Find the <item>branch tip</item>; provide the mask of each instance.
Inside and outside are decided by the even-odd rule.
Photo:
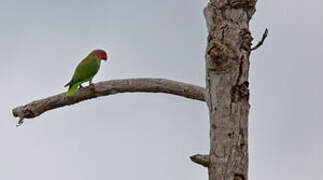
[[[24,122],[24,118],[20,118],[17,124],[16,125],[17,128],[21,126],[21,124],[22,126]]]
[[[209,157],[209,155],[205,155],[197,154],[196,155],[190,156],[190,158],[193,162],[201,165],[205,167],[209,167],[210,162]]]
[[[268,35],[268,29],[266,28],[264,33],[263,34],[262,38],[258,43],[257,45],[252,48],[251,47],[251,51],[258,49],[259,47],[263,45],[264,42]]]

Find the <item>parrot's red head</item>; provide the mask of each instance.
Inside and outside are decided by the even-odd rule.
[[[95,50],[95,53],[97,57],[101,60],[103,60],[107,61],[107,53],[103,50]]]

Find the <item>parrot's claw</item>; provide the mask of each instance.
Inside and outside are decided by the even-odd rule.
[[[89,84],[90,89],[91,88],[95,88],[95,86],[92,82],[91,84]]]
[[[84,88],[80,83],[79,88]]]

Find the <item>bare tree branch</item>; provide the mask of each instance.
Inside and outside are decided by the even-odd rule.
[[[205,167],[209,167],[210,162],[210,158],[209,155],[205,155],[198,154],[191,156],[190,157],[190,158],[192,161]]]
[[[255,47],[251,48],[252,51],[257,49],[258,48],[262,45],[263,45],[264,42],[267,37],[268,33],[268,29],[266,28],[261,40],[262,41],[259,41],[257,45]]]
[[[66,97],[64,92],[63,93],[43,99],[37,100],[25,105],[17,107],[12,110],[13,116],[21,118],[17,125],[23,124],[23,118],[33,118],[38,116],[45,112],[50,110],[68,105],[70,105],[86,100],[102,96],[106,96],[121,93],[139,92],[154,93],[162,93],[171,94],[184,97],[202,101],[205,101],[205,88],[185,83],[170,80],[162,79],[141,78],[139,79],[127,79],[106,81],[97,83],[92,86],[87,87],[79,89],[75,95],[70,97]]]

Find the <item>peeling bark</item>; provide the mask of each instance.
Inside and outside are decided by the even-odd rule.
[[[210,145],[209,164],[208,168],[209,172],[209,180],[248,180],[248,117],[250,106],[248,101],[249,99],[248,79],[249,73],[249,58],[251,50],[251,42],[253,39],[249,30],[249,22],[255,11],[255,7],[256,1],[249,0],[228,1],[230,0],[211,0],[204,10],[208,31],[208,43],[206,51],[206,79],[207,103],[209,108],[210,118]]]
[[[88,99],[120,93],[139,92],[166,93],[207,102],[209,110],[210,126],[210,151],[209,155],[202,155],[198,154],[190,157],[192,161],[203,166],[208,168],[209,180],[248,180],[248,118],[250,106],[249,103],[249,60],[251,51],[256,49],[262,45],[267,35],[268,31],[266,30],[261,40],[255,47],[251,48],[253,38],[249,30],[249,22],[255,12],[256,0],[210,0],[207,6],[204,10],[204,14],[209,32],[205,58],[206,68],[206,89],[201,87],[179,82],[162,79],[134,79],[116,80],[97,83],[92,87],[88,87],[81,89],[72,97],[66,97],[65,93],[32,102],[28,104],[13,109],[13,115],[20,118],[21,124],[24,118],[34,118],[49,110],[77,103]]]

